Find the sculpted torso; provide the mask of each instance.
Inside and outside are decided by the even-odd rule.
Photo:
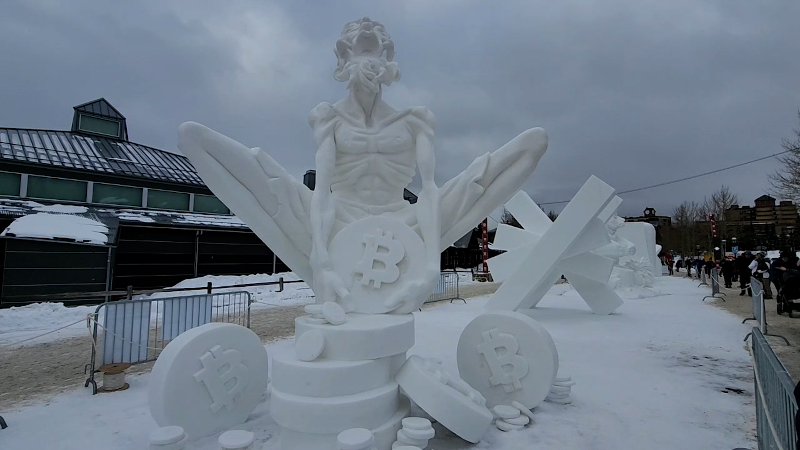
[[[403,200],[403,190],[411,183],[416,171],[415,137],[409,118],[410,111],[394,112],[384,118],[378,120],[369,128],[335,107],[335,118],[334,137],[336,145],[336,158],[335,165],[331,178],[331,190],[334,196],[357,201],[369,205],[385,205]]]

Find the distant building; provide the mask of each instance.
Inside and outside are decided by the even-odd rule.
[[[780,201],[768,195],[763,195],[754,201],[754,207],[733,205],[725,212],[725,225],[728,237],[736,237],[738,246],[744,249],[765,249],[794,248],[796,238],[794,234],[800,220],[797,207],[792,201]]]
[[[9,128],[0,128],[0,231],[4,231],[0,244],[0,306],[12,306],[30,296],[79,292],[167,287],[189,278],[206,275],[232,275],[286,271],[287,267],[207,188],[188,159],[183,156],[129,141],[126,117],[103,98],[73,108],[72,126],[69,131]],[[77,239],[70,225],[82,221],[105,230],[102,237],[88,241]],[[45,230],[32,230],[30,225],[43,222]],[[66,205],[58,208],[46,207],[53,204]],[[25,216],[41,215],[33,219]]]
[[[656,231],[656,242],[661,245],[669,241],[670,233],[672,226],[672,218],[669,216],[663,216],[657,215],[655,208],[646,208],[643,212],[643,216],[633,217],[626,217],[625,222],[644,222],[652,224]]]

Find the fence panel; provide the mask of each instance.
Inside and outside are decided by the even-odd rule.
[[[84,386],[92,385],[96,394],[96,385],[94,378],[96,367],[108,364],[123,363],[136,364],[155,360],[167,344],[183,332],[210,322],[219,322],[232,323],[249,327],[251,298],[248,291],[157,298],[103,303],[94,312],[93,341],[91,359],[87,367],[90,375]]]
[[[459,274],[456,272],[441,272],[439,282],[435,288],[434,291],[426,302],[432,302],[446,300],[462,300],[459,293]]]
[[[759,329],[755,326],[752,331],[752,346],[754,362],[754,380],[756,403],[757,431],[758,446],[759,450],[796,450],[797,432],[795,426],[795,419],[798,409],[797,401],[793,393],[795,385],[789,374],[772,349]]]

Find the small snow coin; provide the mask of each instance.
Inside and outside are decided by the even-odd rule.
[[[314,316],[321,316],[322,314],[322,305],[316,304],[310,304],[312,305],[307,305],[304,307],[304,311],[308,314]]]
[[[504,419],[511,419],[516,418],[520,416],[521,412],[520,410],[511,406],[505,405],[496,405],[492,410],[499,418]]]
[[[221,448],[225,450],[240,450],[247,449],[254,441],[254,433],[243,430],[232,430],[224,433],[219,437],[218,442]]]
[[[340,450],[367,450],[371,449],[374,442],[374,437],[371,431],[363,428],[353,428],[341,432],[337,437],[337,448]]]
[[[306,316],[306,321],[313,324],[328,324],[328,322],[324,317]]]
[[[534,420],[534,416],[532,412],[527,408],[519,402],[513,401],[511,404],[512,407],[516,408],[523,414],[528,417],[532,420]]]
[[[309,330],[300,336],[295,343],[295,349],[297,356],[300,361],[312,361],[318,358],[324,349],[325,343],[324,337],[321,331],[317,330]]]
[[[547,401],[554,403],[561,404],[570,404],[572,401],[569,397],[561,399],[559,398],[547,398]]]
[[[514,425],[524,426],[530,423],[530,418],[524,415],[521,415],[520,417],[512,419],[500,419],[509,424]]]
[[[422,430],[429,430],[432,426],[431,421],[427,419],[419,417],[407,417],[402,420],[402,425],[403,429]]]
[[[552,385],[550,392],[570,392],[572,387],[566,386]]]
[[[343,325],[346,321],[346,315],[344,309],[338,304],[334,302],[324,302],[321,309],[323,317],[329,322],[334,325]]]
[[[498,420],[496,423],[496,427],[502,431],[507,432],[512,431],[521,430],[525,427],[518,425],[513,425],[506,422],[502,420]]]
[[[571,376],[567,376],[559,377],[557,376],[555,379],[556,382],[568,382],[572,380]]]
[[[153,430],[149,437],[150,444],[157,446],[165,446],[179,442],[185,435],[184,429],[179,426],[167,426]]]
[[[417,446],[421,448],[426,447],[428,443],[428,439],[415,439],[407,435],[402,429],[397,432],[397,441],[403,443],[407,445]]]
[[[419,447],[415,446],[411,446],[400,443],[396,441],[392,446],[392,450],[423,450]]]
[[[404,434],[410,438],[414,439],[423,440],[428,440],[432,439],[435,435],[435,431],[431,426],[426,430],[418,430],[406,428],[404,427],[402,430]]]
[[[568,387],[574,386],[576,383],[573,381],[557,381],[553,383],[553,386]]]

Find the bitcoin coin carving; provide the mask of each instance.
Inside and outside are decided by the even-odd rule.
[[[204,384],[212,398],[213,402],[210,406],[212,412],[216,413],[224,406],[229,411],[233,410],[235,398],[241,393],[247,382],[247,369],[241,362],[241,353],[234,349],[224,350],[218,345],[213,347],[199,358],[203,368],[192,376],[196,381]],[[227,369],[220,374],[222,367]],[[231,387],[231,380],[235,381]]]
[[[341,299],[342,306],[349,312],[368,314],[381,314],[394,311],[395,307],[385,305],[387,300],[399,296],[405,301],[413,305],[407,309],[415,309],[426,300],[434,288],[416,289],[420,279],[424,278],[426,258],[424,243],[418,234],[404,223],[392,218],[380,216],[371,216],[354,222],[346,227],[333,238],[329,247],[331,256],[337,263],[334,269],[344,282],[350,294],[347,299]]]
[[[485,397],[487,406],[508,405],[515,401],[529,408],[533,408],[543,401],[549,393],[558,369],[558,355],[554,342],[545,328],[533,319],[523,314],[510,311],[496,311],[482,314],[468,324],[460,336],[457,352],[457,362],[461,378]]]
[[[502,385],[506,393],[510,393],[522,388],[521,379],[527,375],[529,370],[529,365],[526,359],[518,355],[519,343],[514,335],[501,332],[496,328],[482,333],[484,342],[478,346],[478,350],[486,359],[492,374],[489,380],[493,386]],[[505,370],[511,365],[511,371]],[[498,352],[502,348],[503,352]]]
[[[363,241],[366,247],[362,259],[355,265],[354,273],[362,275],[361,284],[367,287],[372,281],[374,289],[380,289],[382,283],[393,283],[399,278],[400,274],[397,264],[403,259],[405,252],[402,244],[394,239],[392,233],[378,229],[376,234],[366,234]],[[385,252],[378,249],[385,249]],[[378,268],[376,263],[380,263]]]
[[[167,345],[153,367],[148,385],[148,399],[151,413],[158,426],[181,426],[192,440],[214,435],[235,425],[245,422],[260,401],[268,382],[268,356],[258,336],[250,330],[238,325],[223,323],[209,323],[182,333]]]

